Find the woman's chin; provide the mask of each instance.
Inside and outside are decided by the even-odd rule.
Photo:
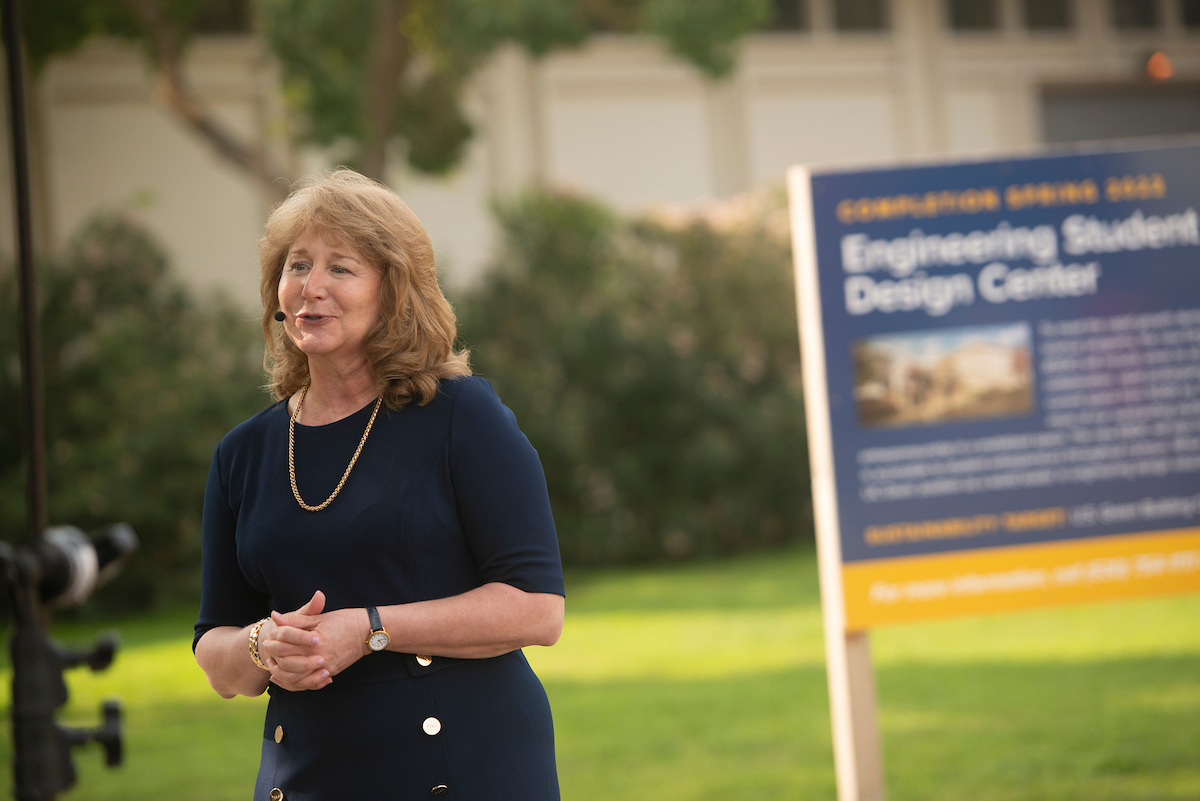
[[[301,351],[308,355],[319,355],[336,349],[337,343],[330,342],[328,338],[305,332],[291,334],[290,337],[294,345]]]
[[[352,344],[343,342],[331,342],[313,337],[307,337],[292,340],[299,350],[311,359],[313,358],[337,361],[359,361],[365,356],[365,350],[361,344],[356,346]]]

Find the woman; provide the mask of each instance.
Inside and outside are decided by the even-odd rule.
[[[214,689],[225,698],[270,692],[255,799],[533,799],[558,799],[550,710],[543,690],[519,649],[528,645],[552,645],[560,634],[564,611],[562,572],[544,476],[536,454],[486,381],[470,376],[466,353],[454,352],[455,318],[437,283],[432,247],[416,215],[391,191],[346,169],[296,191],[270,215],[260,246],[263,325],[274,405],[232,430],[217,447],[207,484],[203,520],[203,589],[193,650]]]

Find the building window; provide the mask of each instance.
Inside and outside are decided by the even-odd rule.
[[[1183,22],[1186,27],[1193,28],[1200,27],[1200,0],[1182,0],[1182,14]]]
[[[1072,10],[1070,0],[1023,0],[1024,23],[1026,27],[1032,30],[1068,30],[1072,25]]]
[[[948,0],[947,11],[949,26],[954,30],[972,31],[977,30],[992,30],[999,27],[999,18],[996,0]]]
[[[1160,24],[1157,0],[1113,0],[1113,21],[1116,28],[1129,29],[1140,29],[1155,28]]]
[[[835,29],[846,31],[868,31],[883,30],[888,27],[888,18],[885,0],[834,0],[833,5]]]
[[[810,26],[810,18],[807,0],[772,0],[772,14],[770,19],[764,27],[766,30],[791,31],[808,30]]]

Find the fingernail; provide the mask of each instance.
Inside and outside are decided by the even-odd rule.
[[[326,678],[330,678],[331,681],[330,674],[327,672],[323,672],[323,677]]]
[[[323,666],[324,662],[323,658],[319,657],[318,656],[317,662],[318,666]]]
[[[320,643],[318,636],[314,636],[310,638],[311,643],[315,645]]]

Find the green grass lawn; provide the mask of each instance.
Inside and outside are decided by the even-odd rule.
[[[722,563],[569,574],[568,624],[557,647],[527,651],[550,695],[555,714],[560,774],[565,801],[724,799],[833,799],[835,794],[815,560],[811,550],[801,548]],[[1200,799],[1200,597],[1194,596],[899,627],[872,633],[889,790],[891,801],[1070,799],[1087,800]],[[101,698],[118,694],[127,706],[127,766],[106,772],[96,747],[76,753],[82,783],[64,799],[245,799],[254,781],[264,699],[221,700],[210,691],[190,652],[191,609],[120,621],[124,647],[108,673],[71,673],[72,699],[63,717],[82,724],[96,721]],[[86,639],[96,627],[59,627],[62,640]],[[10,736],[5,729],[0,748],[9,787]]]

